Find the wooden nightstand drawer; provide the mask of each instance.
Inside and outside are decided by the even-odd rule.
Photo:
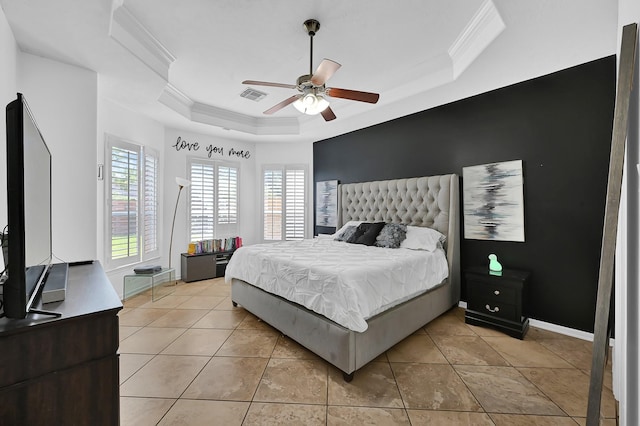
[[[523,309],[525,289],[530,275],[527,271],[504,270],[501,274],[491,274],[486,267],[475,267],[465,271],[467,290],[467,308],[464,321],[470,324],[492,327],[502,331],[512,336],[522,339],[528,330],[529,320],[523,314]]]
[[[480,299],[468,303],[468,309],[494,317],[501,318],[513,321],[520,321],[519,308],[514,304],[509,304],[501,302],[491,301],[484,299]]]
[[[500,283],[489,283],[477,280],[468,280],[467,292],[470,294],[470,299],[481,299],[489,301],[492,303],[501,303],[518,304],[520,299],[520,291],[512,286],[507,285]]]

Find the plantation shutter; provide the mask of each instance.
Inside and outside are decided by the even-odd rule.
[[[158,177],[161,173],[158,153],[153,149],[106,134],[105,166],[105,194],[106,198],[105,209],[105,260],[107,269],[114,269],[159,257],[159,196]]]
[[[157,254],[159,249],[158,244],[158,205],[159,201],[158,196],[158,156],[147,150],[144,156],[144,195],[143,218],[144,240],[144,255],[148,257],[153,254]]]
[[[263,220],[263,238],[265,241],[282,240],[282,217],[283,195],[283,174],[282,170],[273,169],[275,170],[265,170],[263,174],[263,189],[264,193]]]
[[[218,215],[218,224],[228,225],[231,224],[236,224],[238,220],[238,170],[236,167],[224,166],[218,166]]]
[[[304,238],[306,225],[306,168],[297,166],[271,166],[263,169],[263,241],[300,240]]]
[[[300,240],[304,238],[305,230],[305,170],[301,169],[286,169],[285,201],[285,240]]]
[[[190,165],[190,179],[191,181],[189,203],[190,231],[190,241],[197,241],[209,239],[213,239],[215,234],[215,165],[206,163],[192,162]]]
[[[138,187],[139,151],[122,147],[113,146],[111,150],[110,202],[111,220],[110,232],[111,242],[111,260],[136,260],[139,254],[138,235],[138,212],[139,192]]]

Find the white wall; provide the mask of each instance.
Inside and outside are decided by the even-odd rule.
[[[17,45],[1,8],[0,11],[0,51],[2,54],[0,57],[0,103],[3,108],[10,102],[16,99],[17,87],[16,77],[17,57]],[[0,164],[2,165],[0,175],[0,193],[0,231],[8,223],[7,209],[7,196],[5,188],[7,184],[6,179],[6,121],[3,117],[0,121]],[[0,255],[0,270],[4,269],[4,260]]]
[[[250,143],[222,139],[208,135],[197,134],[177,129],[165,129],[165,181],[163,209],[165,213],[163,232],[167,239],[171,232],[171,223],[178,193],[178,186],[175,182],[175,177],[189,178],[187,174],[187,158],[192,157],[235,162],[240,166],[239,177],[239,234],[243,239],[243,244],[252,244],[257,242],[258,234],[255,211],[259,208],[256,187],[255,164],[256,160],[255,145]],[[176,216],[172,254],[172,265],[176,270],[176,275],[180,277],[180,253],[187,252],[189,240],[187,225],[187,197],[185,191],[182,192]],[[198,144],[198,149],[184,149],[178,150],[173,147],[176,143],[178,137],[190,144]],[[242,158],[228,155],[232,150],[249,152],[249,158]],[[222,148],[222,154],[214,153],[209,157],[207,150],[209,146]],[[168,256],[168,246],[166,250]]]
[[[638,178],[640,159],[639,139],[640,129],[640,103],[638,99],[638,88],[640,82],[637,57],[640,53],[636,50],[636,67],[634,77],[635,93],[631,100],[627,146],[627,156],[625,164],[625,182],[622,195],[616,264],[615,315],[615,341],[613,355],[614,393],[620,404],[620,425],[640,425],[640,414],[639,409],[640,395],[638,388],[640,381],[640,372],[638,354],[640,338],[640,328],[638,310],[640,305],[638,252],[640,254],[640,241],[638,212],[640,211]],[[617,51],[620,51],[622,30],[625,25],[640,22],[640,2],[636,0],[618,0],[618,42]]]
[[[17,81],[19,91],[23,93],[34,115],[39,128],[52,154],[52,241],[54,260],[69,262],[96,258],[96,195],[94,183],[96,176],[95,160],[96,156],[97,76],[95,72],[21,52],[18,55],[18,68]]]
[[[261,202],[262,192],[262,169],[263,165],[285,164],[305,165],[307,168],[307,202],[305,238],[311,238],[313,235],[313,198],[314,194],[313,183],[313,144],[308,142],[301,142],[297,143],[262,143],[256,144],[256,210],[256,224],[258,233],[256,242],[262,242]]]
[[[152,148],[158,152],[160,157],[159,192],[159,205],[163,207],[164,190],[164,178],[162,171],[165,166],[164,126],[156,121],[138,113],[133,112],[99,96],[98,102],[97,139],[96,157],[92,160],[92,166],[97,173],[97,165],[104,165],[109,158],[105,159],[105,147],[106,133],[130,142]],[[94,190],[97,195],[96,201],[97,219],[98,225],[95,230],[97,245],[97,257],[106,267],[105,246],[106,224],[105,217],[106,199],[105,184],[110,181],[94,179]],[[130,265],[116,270],[107,270],[107,275],[120,297],[123,293],[123,275],[131,274],[134,266]],[[154,259],[142,263],[166,265],[166,253],[164,258]],[[162,207],[159,211],[159,223],[163,223],[163,218],[168,217]],[[159,246],[163,247],[168,238],[163,239],[163,234],[159,232]],[[99,95],[101,94],[101,82],[99,82]],[[165,252],[161,251],[161,255]]]

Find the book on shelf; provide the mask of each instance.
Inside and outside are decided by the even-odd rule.
[[[197,241],[189,244],[189,254],[195,254],[212,253],[226,251],[233,251],[242,246],[242,238],[239,236],[221,239],[209,239]]]

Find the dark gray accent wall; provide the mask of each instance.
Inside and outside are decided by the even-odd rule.
[[[504,268],[531,270],[532,276],[526,309],[531,318],[589,332],[593,331],[599,262],[615,95],[616,62],[614,55],[535,79],[523,82],[340,136],[313,143],[314,182],[336,179],[343,183],[454,173],[462,175],[462,167],[518,159],[523,160],[525,217],[525,243],[461,239],[461,269],[474,265],[488,265],[487,254],[496,253]],[[316,233],[333,232],[333,228],[315,227]],[[462,298],[466,300],[466,281],[463,279]]]

